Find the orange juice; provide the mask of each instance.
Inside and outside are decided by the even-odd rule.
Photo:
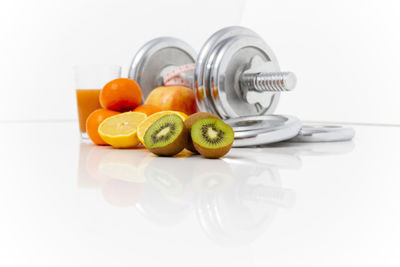
[[[86,133],[86,121],[88,116],[95,110],[101,108],[100,102],[99,101],[100,89],[77,89],[76,92],[77,104],[78,110],[78,114],[80,129],[81,133]]]

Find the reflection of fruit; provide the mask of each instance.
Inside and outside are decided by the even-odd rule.
[[[231,148],[232,144],[234,140],[234,133],[232,128],[219,119],[213,118],[204,118],[198,120],[192,125],[191,136],[194,146],[199,153],[203,156],[207,158],[219,158],[223,156],[228,153]]]
[[[235,178],[231,169],[230,165],[223,160],[215,160],[211,161],[199,161],[195,168],[194,173],[196,174],[192,182],[192,186],[194,191],[201,193],[215,193],[222,192],[227,190],[233,186],[235,182]]]
[[[114,206],[126,207],[135,205],[139,199],[142,191],[142,184],[140,183],[127,182],[118,180],[110,180],[104,184],[102,188],[102,193],[105,200]]]
[[[151,91],[145,102],[145,104],[156,106],[161,108],[165,110],[170,110],[183,112],[190,115],[196,112],[196,108],[195,97],[193,91],[186,87],[180,86],[168,86],[166,87],[158,87]]]
[[[187,143],[188,135],[187,131],[182,119],[178,115],[173,114],[169,115],[165,115],[159,119],[148,128],[144,137],[144,143],[147,148],[153,153],[157,155],[164,156],[171,156],[175,155],[184,149]]]
[[[140,141],[144,144],[144,136],[148,128],[156,121],[160,118],[166,115],[173,114],[180,116],[183,119],[181,120],[185,120],[187,117],[187,115],[185,113],[173,111],[160,111],[162,112],[158,112],[148,117],[139,124],[137,128],[137,134]]]
[[[142,100],[142,92],[140,86],[134,80],[126,78],[118,78],[106,84],[100,93],[100,103],[102,107],[108,109],[120,112],[132,111],[136,107],[141,104]]]
[[[154,168],[152,169],[146,168],[145,173],[146,177],[151,177],[147,179],[155,188],[166,195],[174,195],[172,196],[181,195],[183,192],[183,184],[172,174],[174,173],[163,172],[162,170]]]
[[[144,174],[147,180],[147,184],[152,186],[160,192],[167,196],[183,196],[184,193],[185,183],[189,181],[192,175],[193,168],[184,168],[180,167],[188,161],[185,159],[175,159],[156,157],[149,162],[144,171]]]
[[[192,198],[192,178],[195,174],[194,170],[199,163],[199,161],[206,161],[210,162],[209,160],[201,159],[195,157],[181,158],[152,157],[151,161],[149,161],[144,169],[144,174],[146,178],[146,185],[152,187],[166,196],[177,197],[181,200],[188,201]]]
[[[144,151],[137,151],[137,153],[133,153],[129,150],[120,150],[110,149],[106,155],[102,158],[98,165],[98,169],[101,174],[113,179],[117,179],[130,182],[142,183],[145,182],[145,178],[142,173],[141,166],[146,163],[145,161],[146,157],[144,157]],[[142,154],[139,152],[143,152]]]
[[[198,153],[194,147],[191,137],[190,132],[191,132],[191,128],[195,121],[199,120],[197,119],[208,118],[215,118],[219,119],[220,118],[216,115],[211,113],[205,112],[199,112],[194,114],[193,114],[187,118],[184,122],[185,125],[189,133],[188,138],[188,143],[186,147],[189,150],[194,153]]]
[[[117,179],[130,182],[143,183],[145,182],[144,170],[148,164],[154,157],[144,149],[139,149],[133,153],[129,150],[118,150],[107,147],[100,147],[87,144],[92,148],[87,153],[89,154],[84,158],[86,161],[84,165],[91,177],[92,177],[100,184],[110,179]]]
[[[139,112],[141,112],[147,114],[145,115],[149,116],[153,114],[164,110],[160,108],[155,106],[147,105],[141,105],[137,107],[132,111]]]
[[[146,117],[145,113],[135,112],[127,112],[121,114],[110,117],[104,120],[100,125],[98,129],[99,134],[104,141],[109,144],[116,148],[131,148],[137,146],[140,142],[137,136],[137,127],[141,121],[143,121]]]
[[[99,145],[108,145],[100,136],[98,133],[98,128],[99,126],[106,118],[119,114],[119,112],[109,110],[105,109],[97,109],[88,116],[86,123],[86,130],[88,135],[94,144]]]
[[[159,224],[164,226],[168,226],[175,225],[183,220],[188,214],[190,210],[191,203],[181,198],[181,195],[177,195],[165,194],[159,190],[154,186],[150,183],[144,183],[142,193],[140,198],[136,205],[137,211],[147,219],[154,223]]]

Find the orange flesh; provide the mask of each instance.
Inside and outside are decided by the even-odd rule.
[[[80,129],[81,132],[86,132],[86,121],[89,115],[95,110],[101,108],[99,100],[100,90],[101,89],[77,89],[76,92],[77,104],[78,110],[78,114]]]

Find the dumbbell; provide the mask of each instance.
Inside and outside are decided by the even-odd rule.
[[[260,36],[251,30],[240,26],[234,26],[220,29],[210,37],[202,47],[198,56],[192,47],[180,39],[169,37],[162,37],[151,40],[141,47],[134,57],[131,64],[128,77],[137,81],[141,86],[144,98],[155,88],[164,85],[167,77],[172,73],[193,68],[192,72],[183,71],[181,80],[189,81],[188,85],[194,92],[197,105],[200,111],[210,112],[218,115],[234,128],[235,134],[234,146],[244,146],[266,144],[290,139],[298,135],[302,126],[300,120],[293,116],[272,115],[276,108],[281,92],[293,90],[296,84],[296,76],[291,72],[281,72],[278,62],[272,50]],[[325,134],[325,128],[319,128],[314,131],[320,136]],[[301,141],[314,141],[313,138],[306,138]],[[343,139],[339,132],[337,140]],[[333,131],[329,127],[329,135]]]
[[[137,81],[141,86],[145,97],[149,94],[152,89],[163,85],[163,77],[170,69],[189,64],[195,64],[194,73],[185,79],[191,80],[191,86],[195,93],[197,104],[200,110],[214,113],[225,119],[254,115],[269,114],[274,112],[278,102],[280,92],[293,90],[297,81],[294,74],[290,72],[281,72],[276,58],[273,52],[261,37],[251,30],[237,26],[222,29],[212,35],[203,46],[196,60],[196,53],[186,42],[170,37],[163,37],[154,39],[144,45],[138,52],[133,59],[129,73],[129,77]]]

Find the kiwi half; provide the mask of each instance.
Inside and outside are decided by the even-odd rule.
[[[214,118],[218,119],[220,118],[216,115],[211,113],[205,112],[200,112],[193,114],[185,119],[184,123],[186,127],[189,132],[190,133],[192,126],[197,120],[205,118]],[[192,141],[191,136],[191,134],[189,134],[188,141],[186,146],[186,150],[187,149],[194,153],[199,153],[195,148]]]
[[[207,158],[219,158],[223,156],[228,153],[232,146],[234,139],[234,131],[229,125],[225,124],[222,120],[214,118],[204,118],[198,120],[192,125],[191,132],[191,136],[195,149],[202,155]]]
[[[172,114],[170,115],[166,115],[162,117],[153,123],[147,130],[144,137],[144,142],[147,148],[153,153],[160,156],[172,156],[178,153],[184,149],[187,143],[188,133],[182,119],[176,115]]]

